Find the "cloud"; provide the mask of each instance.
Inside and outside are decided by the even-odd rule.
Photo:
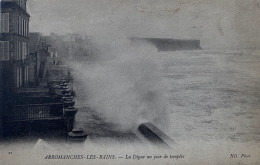
[[[258,0],[250,0],[245,3],[241,0],[210,0],[153,0],[109,0],[101,0],[97,1],[91,0],[47,0],[43,1],[39,0],[28,0],[28,10],[31,15],[31,31],[40,31],[47,34],[51,32],[59,33],[74,32],[86,33],[90,35],[98,35],[108,33],[123,33],[127,36],[152,37],[161,37],[185,39],[200,39],[203,47],[215,48],[222,47],[238,47],[253,42],[255,45],[259,45],[260,41],[259,37],[260,21],[259,15],[260,11]]]

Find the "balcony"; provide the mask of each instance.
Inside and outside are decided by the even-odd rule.
[[[56,120],[63,119],[63,104],[61,103],[52,103],[48,104],[42,104],[22,105],[15,105],[11,106],[9,111],[7,112],[6,117],[6,121],[9,122],[29,121],[40,120]]]

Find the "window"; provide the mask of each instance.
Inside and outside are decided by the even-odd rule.
[[[21,18],[20,15],[19,17],[18,15],[18,34],[21,34],[21,20],[20,22]]]
[[[19,60],[19,41],[17,41],[17,44],[16,49],[17,47],[16,52],[16,60]]]
[[[17,41],[17,51],[16,60],[20,60],[25,58],[24,57],[27,55],[24,55],[24,48],[23,44],[24,46],[23,42]]]
[[[19,27],[18,25],[19,29],[19,33],[21,36],[21,29],[22,31],[21,22],[21,17],[19,15]]]
[[[23,84],[22,73],[22,69],[23,68],[19,67],[19,86],[20,88]]]
[[[27,53],[28,53],[27,48],[27,43],[26,42],[22,42],[21,44],[21,48],[22,54],[21,52],[22,56],[22,59],[26,59]]]
[[[27,80],[27,66],[25,66],[24,71],[24,81],[26,84]]]
[[[26,82],[28,82],[29,78],[29,68],[30,67],[26,66]]]
[[[27,21],[25,19],[25,35],[27,38]]]
[[[29,30],[28,32],[29,26],[29,22],[21,17],[19,15],[18,17],[18,34],[28,37],[28,36]]]
[[[9,60],[9,41],[0,41],[0,61],[4,61]]]
[[[20,60],[21,58],[21,46],[19,45],[21,45],[19,40],[18,42],[17,40],[17,58],[15,59]]]
[[[20,72],[19,68],[16,68],[16,87],[19,87],[20,85]]]
[[[26,66],[26,82],[28,82],[29,76],[29,68],[30,67]]]
[[[22,68],[21,67],[17,67],[16,70],[16,87],[21,87],[23,85],[22,74]]]
[[[23,20],[19,15],[19,34],[22,35],[23,35]]]
[[[20,45],[20,41],[16,41],[18,42],[17,45],[17,50],[18,48],[17,55],[17,60],[20,60],[21,58],[21,53],[20,49],[21,51]]]
[[[23,26],[22,30],[23,28],[22,35],[25,36],[25,20],[23,18]]]
[[[23,25],[22,30],[23,28],[22,32],[23,30],[23,34],[21,34],[27,37],[28,35],[28,24],[27,20],[23,19]]]
[[[20,17],[21,28],[21,32],[20,32],[22,36],[23,34],[23,18]]]
[[[24,35],[27,37],[27,20],[25,20],[25,29],[24,27],[25,31],[24,29],[25,33]]]
[[[20,17],[18,15],[17,24],[17,28],[18,26],[17,33],[18,35],[20,31],[19,22],[20,24],[19,20],[20,22]]]
[[[29,35],[29,19],[27,22],[27,29],[26,27],[27,34],[27,38]]]
[[[9,33],[9,13],[1,13],[1,33]]]
[[[22,59],[25,59],[25,55],[24,42],[22,42]]]
[[[21,43],[24,45],[22,45],[23,49],[22,47],[23,51],[23,54],[22,52],[23,56],[23,59],[27,58],[26,57],[26,51],[25,42]]]

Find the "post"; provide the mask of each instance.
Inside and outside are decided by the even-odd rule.
[[[74,107],[67,107],[69,108],[65,108],[64,110],[66,121],[67,132],[68,132],[72,131],[74,122],[75,115],[77,112],[79,110]]]

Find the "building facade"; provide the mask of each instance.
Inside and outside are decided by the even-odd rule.
[[[1,24],[0,47],[0,62],[6,64],[7,69],[9,77],[8,84],[9,87],[19,88],[27,85],[28,79],[28,66],[26,60],[28,57],[29,30],[29,19],[30,17],[26,10],[26,0],[1,0]]]
[[[0,44],[0,137],[2,130],[2,117],[10,99],[12,89],[24,87],[28,84],[28,64],[27,60],[28,56],[29,29],[29,20],[30,16],[26,10],[26,6],[27,0],[1,0],[1,11]]]

